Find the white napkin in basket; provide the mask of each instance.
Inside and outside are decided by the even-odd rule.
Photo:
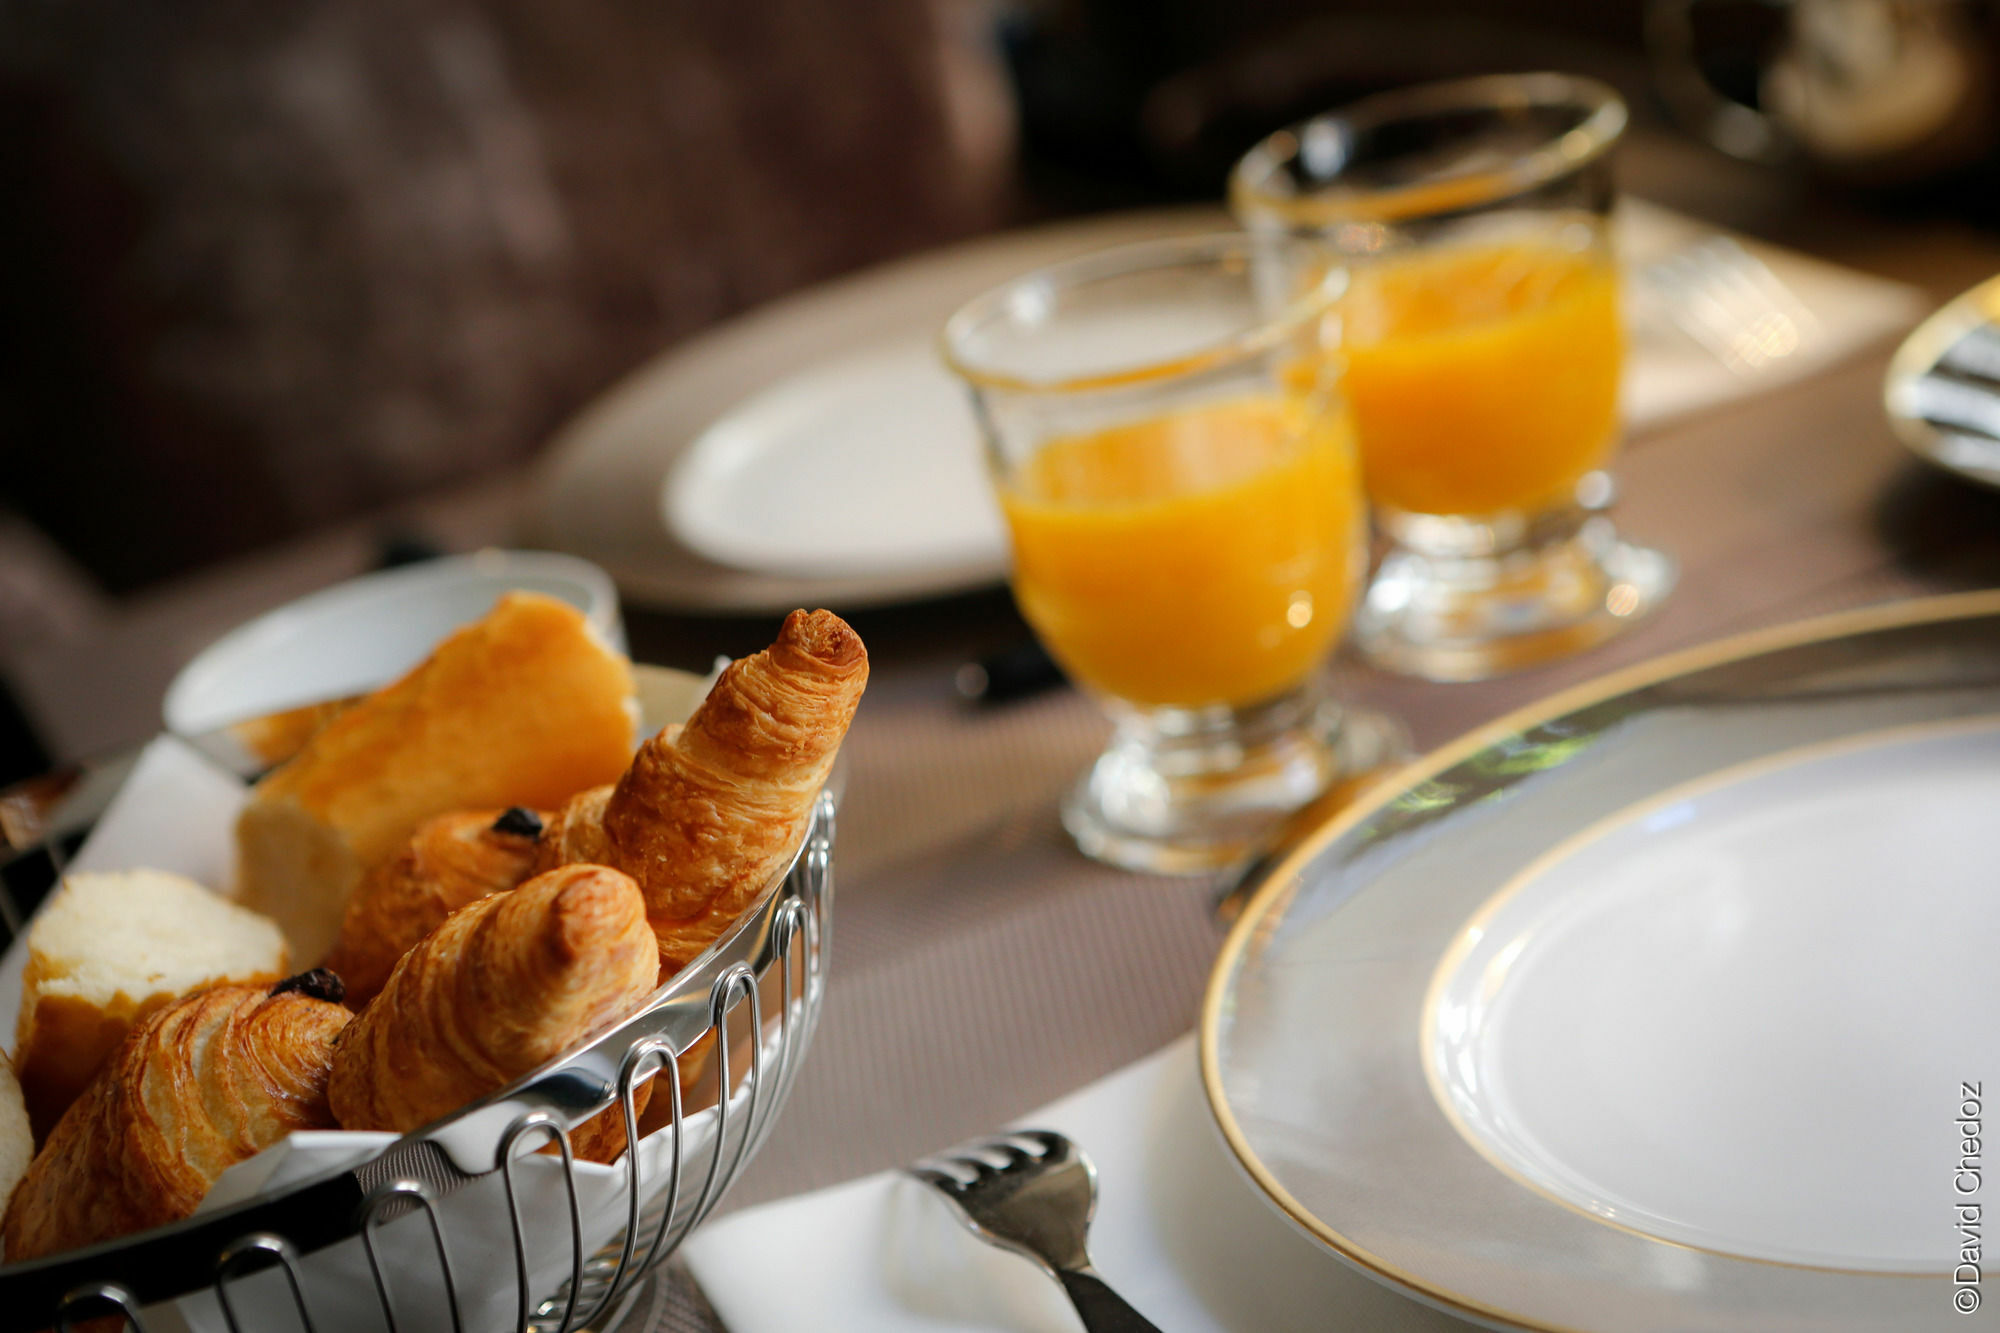
[[[1164,1330],[1193,1333],[1282,1333],[1290,1329],[1356,1333],[1466,1333],[1472,1326],[1396,1294],[1348,1268],[1290,1225],[1259,1195],[1229,1157],[1202,1098],[1192,1037],[1183,1040],[1023,1119],[1020,1125],[1058,1129],[1085,1147],[1099,1169],[1100,1197],[1090,1248],[1103,1278]],[[1081,1328],[1055,1284],[1027,1261],[973,1239],[927,1188],[896,1173],[885,1173],[731,1215],[696,1233],[682,1254],[731,1333],[785,1333],[801,1329],[910,1333],[1038,1333]],[[912,1145],[913,1156],[948,1145]]]

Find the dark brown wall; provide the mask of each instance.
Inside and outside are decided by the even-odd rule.
[[[112,586],[128,587],[427,488],[521,460],[595,391],[662,345],[776,294],[871,261],[998,223],[1008,164],[968,160],[950,118],[929,1],[715,0],[192,0],[168,4],[69,0],[0,6],[0,292],[11,353],[0,359],[0,470],[10,503],[29,512]]]

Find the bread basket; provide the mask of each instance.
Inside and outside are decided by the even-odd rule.
[[[254,1160],[248,1183],[225,1176],[193,1218],[96,1247],[0,1267],[0,1331],[75,1327],[105,1315],[149,1332],[307,1330],[311,1333],[562,1331],[604,1327],[635,1288],[713,1208],[770,1132],[809,1045],[824,993],[833,881],[834,797],[826,791],[790,864],[716,945],[656,991],[638,1013],[612,1030],[449,1117],[406,1135],[300,1134]],[[622,1105],[633,1150],[610,1167],[573,1160],[568,1132],[613,1102]],[[706,1070],[682,1088],[682,1062],[714,1033]],[[645,1121],[634,1115],[635,1089],[656,1079]]]

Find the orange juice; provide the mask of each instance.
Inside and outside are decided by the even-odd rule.
[[[1001,499],[1014,539],[1014,590],[1024,615],[1071,675],[1102,692],[1139,705],[1250,704],[1274,697],[1303,681],[1324,659],[1345,624],[1365,562],[1365,517],[1350,425],[1345,417],[1278,394],[1229,400],[1048,442],[1001,486]]]
[[[1440,247],[1358,270],[1343,309],[1347,394],[1359,432],[1368,495],[1375,503],[1421,514],[1475,515],[1542,508],[1565,497],[1580,477],[1604,463],[1616,437],[1618,384],[1623,352],[1615,270],[1608,257],[1531,242]]]

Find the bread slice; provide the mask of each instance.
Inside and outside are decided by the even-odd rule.
[[[631,668],[569,604],[539,594],[511,593],[483,619],[452,634],[410,674],[328,721],[297,756],[257,785],[238,822],[238,897],[281,924],[302,967],[322,961],[338,934],[347,898],[366,870],[398,854],[424,821],[454,810],[518,806],[551,810],[579,790],[614,781],[623,773],[635,748],[637,712]]]
[[[190,991],[225,982],[251,984],[275,982],[287,973],[287,953],[282,934],[272,921],[223,899],[192,880],[168,872],[143,870],[69,875],[29,926],[15,1062],[36,1140],[43,1139],[138,1019]]]

